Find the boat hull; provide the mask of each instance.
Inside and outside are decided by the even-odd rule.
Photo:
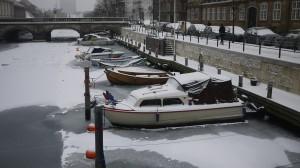
[[[108,41],[102,41],[98,40],[100,41],[80,41],[79,44],[85,46],[93,46],[102,45],[100,46],[107,45],[114,45],[115,41],[114,40]]]
[[[242,105],[238,106],[217,108],[210,108],[198,110],[173,111],[165,112],[147,112],[131,111],[116,109],[108,107],[105,107],[105,115],[110,122],[114,125],[129,127],[149,128],[166,127],[170,126],[191,125],[205,123],[230,121],[235,120],[242,120],[243,118]]]
[[[163,84],[167,82],[168,78],[169,77],[158,77],[160,76],[154,77],[154,75],[150,75],[148,76],[143,74],[141,75],[135,75],[127,74],[119,72],[116,72],[112,70],[108,69],[105,70],[105,71],[107,78],[111,83],[121,85],[148,85],[159,84]]]

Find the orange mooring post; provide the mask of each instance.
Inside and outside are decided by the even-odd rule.
[[[90,123],[87,128],[87,131],[91,132],[95,132],[96,128],[94,123]]]
[[[100,106],[96,106],[94,111],[95,123],[95,139],[96,153],[95,168],[106,168],[104,153],[103,148],[103,120],[104,106],[102,105]]]
[[[91,159],[95,159],[96,157],[96,152],[91,150],[87,150],[85,154],[86,154],[86,158]]]
[[[85,100],[85,120],[90,120],[91,118],[91,110],[90,105],[91,107],[90,96],[90,87],[89,72],[89,67],[85,67],[84,69],[85,75],[85,81],[84,79],[85,87],[85,94],[84,92]]]

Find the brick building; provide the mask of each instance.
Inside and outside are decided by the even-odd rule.
[[[300,29],[300,0],[185,0],[176,0],[177,5],[176,20],[185,20],[189,21],[193,23],[200,23],[207,24],[209,21],[213,25],[219,25],[222,23],[225,25],[232,25],[234,20],[234,24],[241,27],[246,28],[256,26],[264,26],[272,29],[277,32],[282,33],[288,30],[293,29]],[[161,21],[167,21],[172,22],[173,14],[173,6],[174,0],[160,0],[161,10]]]
[[[0,18],[9,18],[14,17],[14,1],[10,0],[0,0]]]
[[[160,0],[160,20],[163,22],[173,22],[174,20],[174,2],[175,0]],[[187,0],[176,0],[176,11],[175,10],[176,16],[176,21],[179,21],[186,20],[187,15]]]

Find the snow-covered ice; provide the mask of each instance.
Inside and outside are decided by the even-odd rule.
[[[11,108],[29,105],[54,105],[63,108],[67,108],[72,107],[83,102],[84,84],[83,85],[84,76],[83,69],[72,67],[71,61],[74,61],[74,56],[76,53],[76,47],[70,43],[44,43],[22,43],[18,44],[18,47],[0,52],[0,63],[1,61],[0,72],[1,81],[0,88],[0,111]],[[2,64],[8,64],[5,66]]]

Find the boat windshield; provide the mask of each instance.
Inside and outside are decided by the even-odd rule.
[[[125,100],[127,103],[133,106],[136,102],[137,101],[136,97],[135,97],[131,95],[129,95]]]
[[[167,85],[170,86],[171,86],[177,89],[182,90],[182,87],[181,86],[176,79],[172,78],[169,78],[167,82]]]

